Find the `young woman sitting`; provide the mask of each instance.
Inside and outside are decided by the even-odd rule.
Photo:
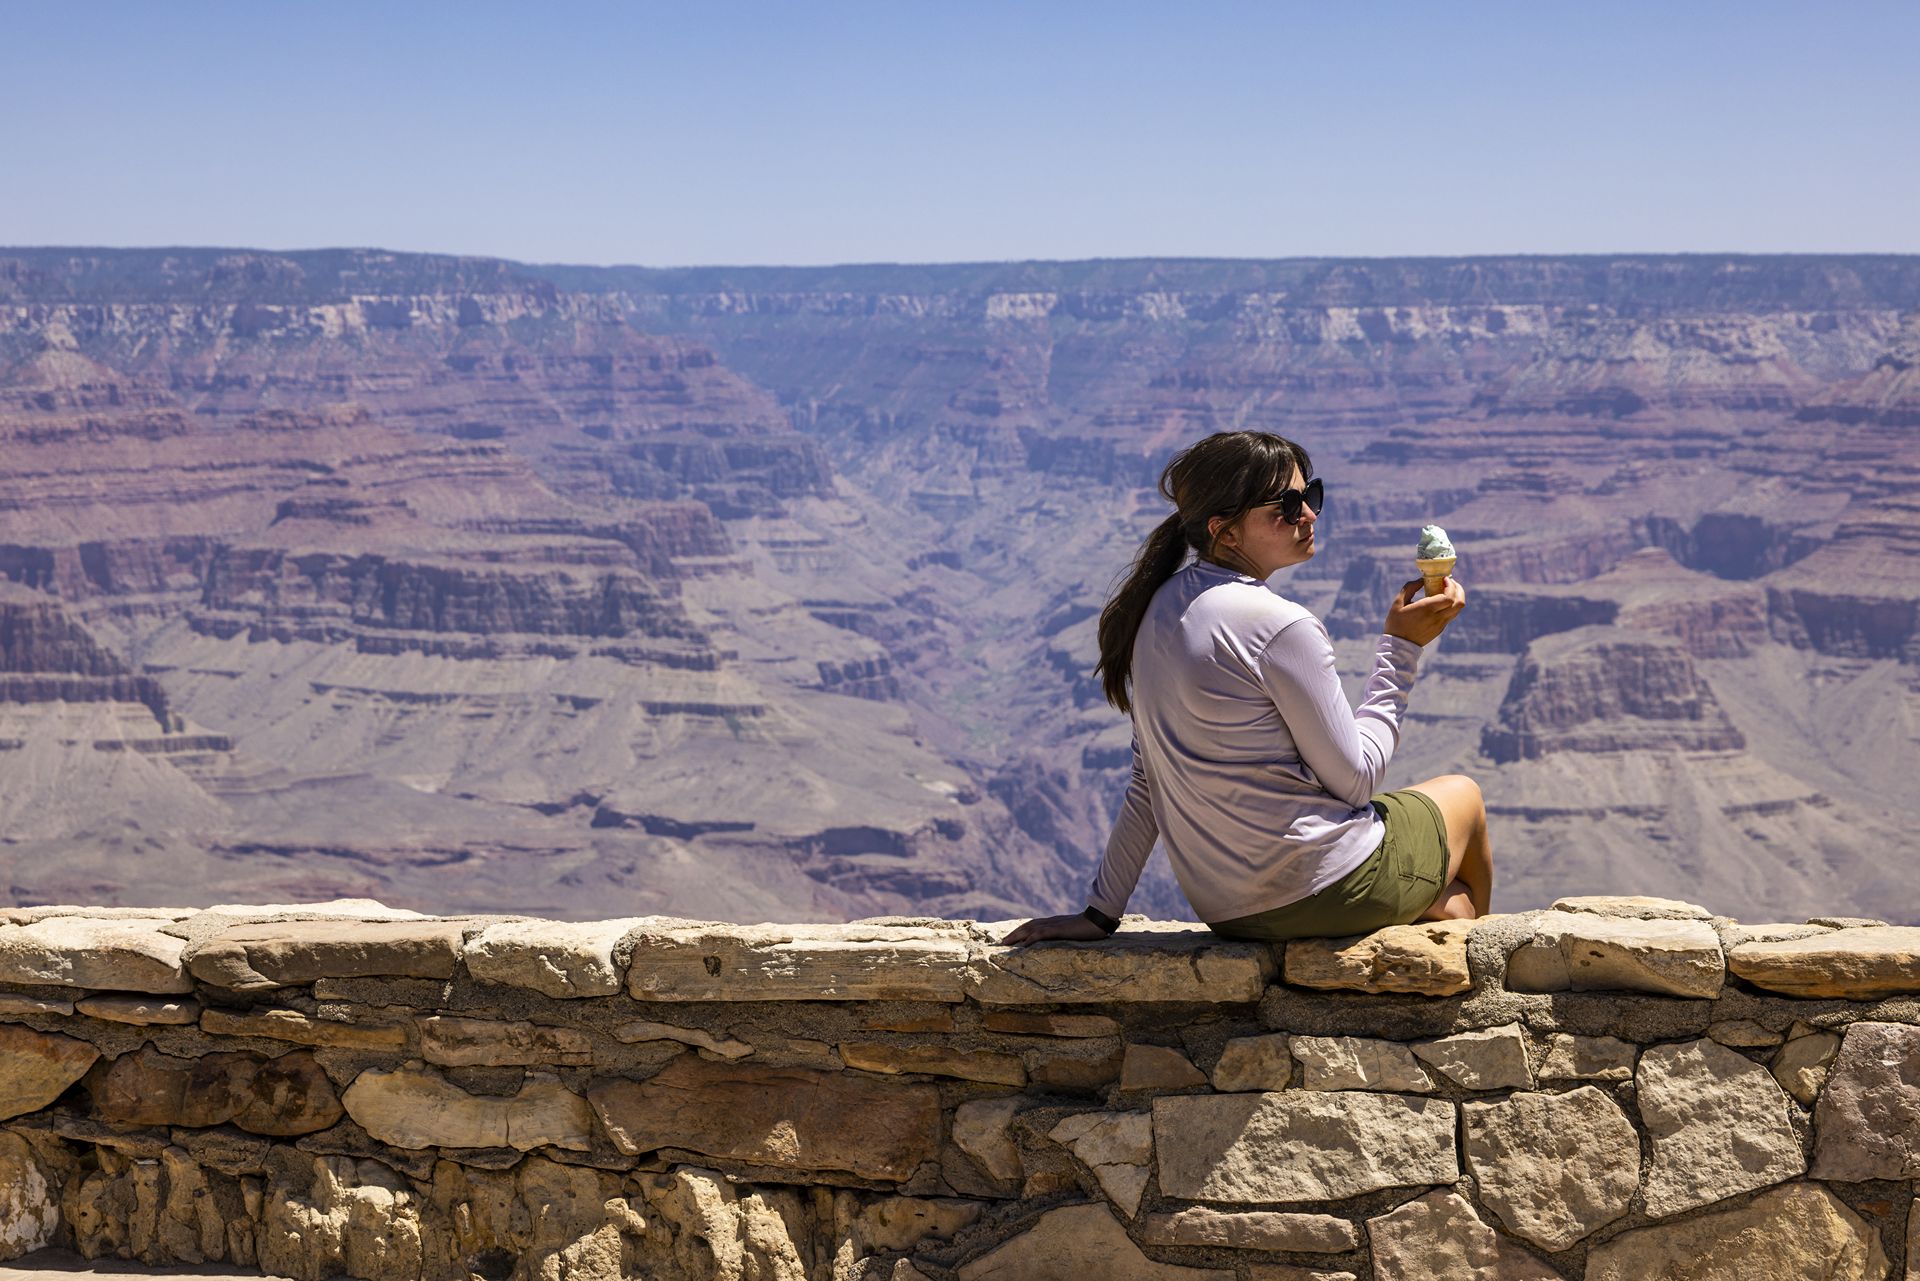
[[[1375,794],[1394,752],[1420,653],[1464,607],[1466,593],[1449,577],[1442,592],[1421,598],[1422,580],[1407,582],[1390,606],[1358,711],[1343,696],[1328,631],[1309,610],[1267,585],[1272,574],[1312,558],[1324,490],[1301,446],[1273,434],[1241,431],[1211,435],[1176,455],[1161,474],[1160,491],[1178,509],[1152,532],[1100,618],[1100,671],[1107,697],[1133,724],[1132,779],[1082,913],[1031,920],[1006,935],[1005,943],[1098,939],[1113,933],[1156,839],[1164,843],[1173,871],[1196,915],[1222,936],[1260,940],[1349,935],[1423,919],[1472,918],[1488,911],[1492,880],[1485,807],[1478,785],[1463,775],[1438,776],[1403,790]]]

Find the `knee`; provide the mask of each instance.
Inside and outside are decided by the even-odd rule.
[[[1485,816],[1485,801],[1483,792],[1475,780],[1469,776],[1458,774],[1445,776],[1442,781],[1483,821]]]

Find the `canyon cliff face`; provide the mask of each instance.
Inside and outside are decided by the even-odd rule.
[[[435,911],[511,901],[557,915],[605,915],[607,902],[731,919],[932,912],[997,916],[1077,905],[1126,775],[1128,730],[1091,681],[1098,607],[1164,506],[1151,484],[1171,452],[1210,430],[1271,429],[1306,443],[1331,492],[1318,556],[1274,583],[1327,618],[1348,675],[1358,675],[1425,521],[1454,535],[1472,606],[1425,657],[1389,785],[1456,770],[1480,778],[1499,822],[1504,905],[1619,887],[1682,894],[1703,874],[1739,883],[1730,911],[1789,912],[1859,886],[1861,910],[1920,917],[1866,874],[1920,814],[1889,781],[1913,771],[1920,614],[1901,556],[1920,543],[1913,370],[1920,347],[1920,259],[1630,257],[654,271],[550,267],[398,254],[0,250],[0,576],[15,599],[54,609],[118,667],[95,680],[148,681],[163,711],[222,749],[140,759],[149,775],[0,796],[18,898],[203,900],[234,879],[280,897],[365,893]],[[9,656],[3,710],[58,780],[110,733],[29,734],[82,705]],[[1135,905],[1182,916],[1178,889],[1156,868]]]

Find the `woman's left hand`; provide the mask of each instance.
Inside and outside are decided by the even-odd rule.
[[[1009,932],[1000,942],[1004,945],[1013,946],[1049,940],[1084,941],[1099,941],[1108,937],[1105,931],[1081,914],[1071,914],[1031,920]]]

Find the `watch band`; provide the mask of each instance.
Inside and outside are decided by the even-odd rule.
[[[1118,929],[1119,921],[1101,912],[1093,906],[1088,906],[1083,913],[1085,918],[1100,928],[1104,933],[1111,935]]]

